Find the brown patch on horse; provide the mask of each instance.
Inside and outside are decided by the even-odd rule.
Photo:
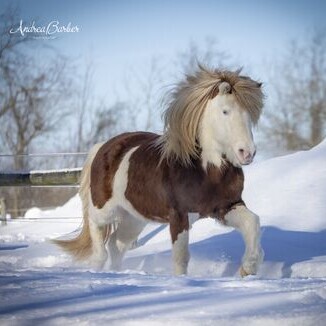
[[[92,163],[90,181],[91,196],[93,203],[93,205],[100,209],[104,206],[107,201],[112,197],[112,192],[113,180],[119,166],[125,154],[132,148],[138,146],[144,142],[151,140],[158,136],[153,134],[144,132],[135,132],[131,133],[125,133],[113,138],[104,144],[102,146],[98,151]]]
[[[163,223],[169,222],[169,211],[170,207],[168,198],[168,194],[164,185],[166,182],[167,166],[163,165],[159,166],[160,155],[158,150],[152,145],[159,136],[154,134],[148,141],[141,144],[131,156],[129,160],[128,183],[125,194],[126,198],[130,201],[134,208],[141,214],[149,219]]]
[[[178,204],[180,212],[194,212],[206,217],[209,216],[215,218],[219,218],[219,211],[230,207],[241,200],[244,179],[242,170],[228,163],[222,170],[214,166],[209,166],[207,173],[203,169],[201,160],[198,159],[193,162],[191,167],[185,168],[177,164],[170,174],[170,187],[171,195]]]
[[[202,167],[202,163],[200,159],[193,159],[192,164],[186,167],[177,161],[171,162],[164,160],[159,164],[160,160],[160,153],[158,149],[151,146],[147,143],[143,143],[131,156],[129,162],[128,183],[125,195],[127,199],[139,213],[149,219],[163,221],[171,223],[171,208],[174,215],[177,213],[180,220],[182,216],[188,216],[188,213],[198,213],[202,217],[210,217],[223,219],[226,213],[236,204],[242,202],[241,196],[243,188],[244,178],[242,169],[235,167],[230,163],[226,162],[222,169],[209,165],[206,172]]]

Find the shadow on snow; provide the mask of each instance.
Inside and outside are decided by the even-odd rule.
[[[261,243],[266,255],[263,261],[283,264],[282,269],[282,277],[291,277],[291,265],[312,259],[315,257],[326,255],[326,230],[318,232],[309,232],[282,230],[275,227],[268,226],[262,228],[262,232]],[[190,245],[191,258],[190,263],[190,276],[193,269],[200,275],[206,275],[207,267],[209,265],[223,264],[224,268],[223,272],[215,272],[215,276],[228,277],[237,275],[242,256],[244,252],[244,243],[240,234],[236,230],[228,233],[214,236]],[[171,250],[134,257],[127,257],[123,268],[143,270],[150,273],[172,273]]]

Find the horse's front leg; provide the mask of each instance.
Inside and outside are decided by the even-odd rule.
[[[240,273],[242,277],[249,275],[254,275],[257,273],[259,265],[262,263],[264,255],[263,251],[260,244],[260,224],[259,217],[252,212],[244,205],[234,206],[224,217],[227,226],[228,225],[234,227],[240,231],[244,239],[245,245],[246,246],[245,253],[242,260],[242,265],[240,269]]]
[[[188,247],[189,243],[189,227],[188,214],[182,214],[174,210],[171,210],[170,215],[170,229],[172,244],[172,250],[174,269],[174,275],[182,275],[187,274],[187,270],[189,259],[189,251]]]

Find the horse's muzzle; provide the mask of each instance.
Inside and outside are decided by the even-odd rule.
[[[238,150],[236,154],[239,161],[241,165],[248,165],[252,163],[256,154],[256,150],[253,150],[253,151],[241,148]]]

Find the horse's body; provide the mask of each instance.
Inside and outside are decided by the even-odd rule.
[[[188,248],[188,232],[194,220],[205,217],[212,217],[220,220],[223,224],[235,227],[242,233],[246,244],[246,249],[241,270],[242,275],[255,274],[263,256],[260,245],[259,226],[259,218],[247,209],[241,198],[244,180],[241,164],[250,164],[256,151],[252,142],[250,113],[246,113],[246,107],[240,107],[242,97],[235,103],[232,91],[236,92],[236,83],[221,75],[212,85],[216,88],[201,105],[203,111],[198,115],[195,106],[182,109],[182,113],[173,111],[178,103],[166,114],[166,125],[168,132],[161,136],[152,133],[138,132],[121,134],[105,143],[96,145],[90,154],[85,164],[82,175],[80,193],[83,204],[84,222],[82,231],[76,239],[56,242],[80,259],[89,258],[96,267],[102,267],[107,259],[105,240],[109,235],[108,245],[113,268],[119,268],[124,254],[143,229],[148,221],[169,223],[173,247],[174,267],[175,274],[186,274],[189,257]],[[237,138],[236,150],[229,150],[227,140],[216,141],[214,127],[214,121],[217,110],[222,110],[224,115],[232,113],[233,125],[242,131],[241,139]],[[246,77],[236,75],[241,82],[249,80],[250,85],[259,96],[260,85]],[[116,230],[110,235],[110,226],[113,222],[118,225]],[[187,130],[181,125],[188,117]],[[198,76],[209,72],[202,69]],[[175,95],[175,103],[182,88]],[[180,135],[178,128],[185,134]],[[188,114],[192,109],[193,115]]]

